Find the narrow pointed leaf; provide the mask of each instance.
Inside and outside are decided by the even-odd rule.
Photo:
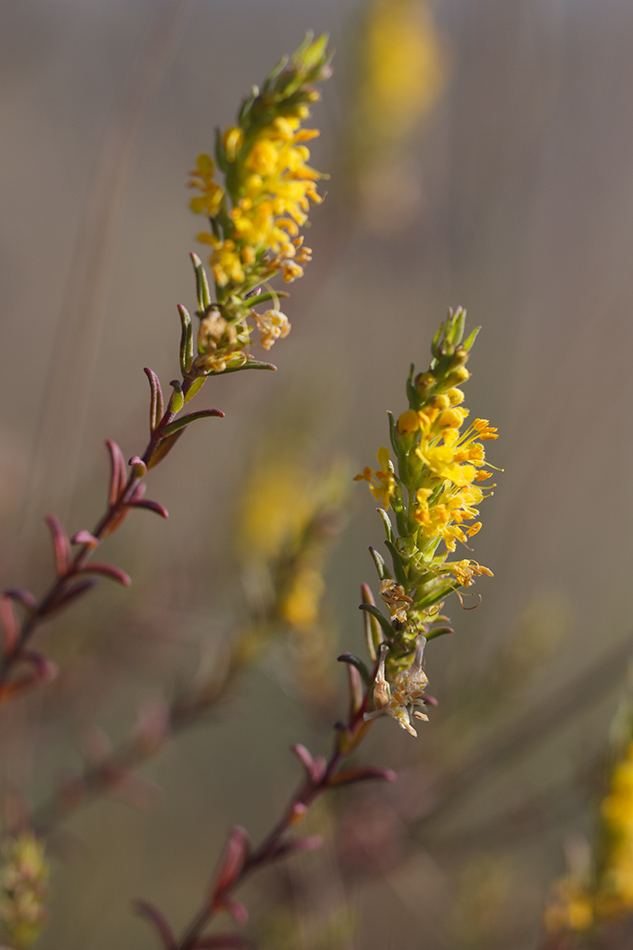
[[[45,519],[51,531],[53,542],[54,555],[57,572],[60,577],[64,577],[68,572],[72,559],[70,544],[66,531],[60,520],[54,515],[47,515]]]
[[[390,639],[393,635],[393,629],[390,622],[375,605],[367,604],[361,604],[359,609],[369,612],[374,617],[377,619],[385,634]]]
[[[126,471],[124,458],[120,448],[117,443],[112,440],[107,440],[106,445],[110,454],[111,466],[111,475],[109,497],[109,503],[111,507],[118,498],[126,484]]]
[[[124,506],[125,508],[134,509],[145,509],[154,512],[166,520],[170,516],[166,508],[157,502],[149,500],[138,500],[136,501],[132,501]]]
[[[121,569],[109,564],[92,563],[87,565],[81,569],[81,573],[95,573],[111,579],[127,587],[131,585],[131,579],[128,574]]]
[[[51,605],[50,610],[56,610],[63,606],[67,606],[68,604],[82,596],[96,586],[97,581],[93,579],[85,579],[67,588],[55,601],[53,605]]]
[[[149,469],[158,464],[172,449],[178,440],[183,435],[184,430],[180,430],[167,438],[161,440],[147,464]]]
[[[388,415],[390,438],[391,445],[396,456],[399,457],[401,450],[400,441],[398,436],[397,425],[395,418],[392,412],[388,411]]]
[[[14,604],[11,598],[5,593],[0,599],[0,618],[2,622],[4,638],[3,651],[4,655],[7,656],[13,653],[20,637],[20,624]]]
[[[369,767],[359,767],[347,769],[332,776],[328,781],[328,787],[333,787],[347,785],[368,780],[379,779],[390,782],[396,781],[397,775],[393,770],[385,768],[375,767],[367,766]]]
[[[29,650],[23,650],[20,654],[20,660],[27,662],[34,668],[39,682],[49,682],[56,678],[58,671],[57,664],[35,651]]]
[[[178,310],[181,322],[180,359],[181,370],[184,376],[190,369],[193,361],[193,333],[191,317],[184,306],[178,304]]]
[[[365,638],[368,653],[372,661],[375,662],[377,658],[377,650],[379,645],[383,638],[381,628],[374,617],[369,612],[363,611],[363,622]],[[369,586],[364,583],[361,587],[361,595],[364,603],[376,606]]]
[[[187,414],[183,416],[166,426],[163,431],[166,437],[183,429],[193,422],[199,419],[211,417],[224,417],[224,413],[219,410],[211,409],[213,410],[201,410]]]
[[[348,675],[349,709],[349,719],[352,720],[363,706],[364,700],[363,679],[359,671],[354,664],[348,663],[346,667]]]
[[[349,653],[344,653],[337,657],[337,662],[343,662],[352,666],[357,669],[366,685],[371,685],[373,679],[362,661],[354,655]],[[363,605],[366,609],[371,605]],[[392,633],[391,628],[390,631]]]
[[[154,905],[147,901],[141,899],[133,901],[133,906],[137,914],[143,917],[150,922],[155,929],[160,939],[165,950],[175,950],[177,943],[176,938],[170,926],[163,915]]]
[[[389,540],[393,545],[395,542],[395,536],[393,530],[393,526],[390,519],[387,511],[383,508],[376,508],[377,511],[382,519],[385,530],[387,540]]]
[[[370,546],[369,550],[376,567],[380,579],[391,579],[392,576],[384,560],[378,551],[374,548]]]
[[[29,611],[35,610],[37,603],[35,596],[28,590],[20,588],[11,588],[4,591],[4,596],[20,603]]]
[[[265,292],[257,294],[247,295],[250,303],[252,302],[253,308],[261,303],[267,302],[271,300],[275,301],[289,296],[288,292],[281,291],[276,292]]]
[[[291,751],[297,756],[304,767],[309,777],[313,780],[315,779],[315,760],[307,748],[301,744],[295,744],[291,747]]]
[[[204,376],[200,376],[195,379],[190,386],[184,396],[184,400],[185,404],[193,398],[202,387],[206,381],[208,377]]]
[[[276,371],[277,367],[271,363],[249,358],[242,365],[233,367],[229,366],[222,373],[222,375],[245,370],[267,370]]]
[[[406,588],[407,583],[407,579],[402,562],[402,557],[395,546],[396,545],[387,539],[384,543],[392,556],[393,567],[396,580]]]
[[[150,412],[150,431],[153,432],[162,417],[164,413],[164,402],[162,390],[159,378],[150,367],[145,367],[144,370],[149,382],[151,391]]]
[[[214,890],[215,895],[220,895],[233,885],[241,872],[249,850],[249,839],[246,830],[240,826],[236,826],[231,831],[223,854],[217,879]]]
[[[475,327],[469,335],[463,344],[464,349],[468,352],[472,347],[475,342],[480,331],[482,327]]]
[[[425,634],[425,639],[428,641],[437,637],[453,633],[455,631],[450,627],[445,626],[441,627],[438,627],[434,629]]]
[[[190,256],[194,269],[196,280],[196,288],[198,307],[203,314],[211,304],[211,299],[207,277],[205,270],[200,259],[195,253],[191,253]]]

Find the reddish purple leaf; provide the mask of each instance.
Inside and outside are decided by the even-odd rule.
[[[143,369],[149,381],[151,392],[150,415],[150,431],[153,432],[163,416],[164,412],[164,403],[162,390],[159,378],[148,366]]]
[[[54,555],[57,572],[60,577],[66,576],[70,567],[72,559],[70,544],[66,531],[60,520],[54,515],[47,515],[45,519],[51,531],[53,542]]]
[[[304,767],[310,778],[314,780],[314,775],[315,761],[308,749],[301,744],[298,743],[291,746],[291,751],[297,756]]]
[[[29,663],[34,667],[36,674],[36,678],[38,682],[49,682],[55,679],[58,673],[58,668],[56,664],[42,655],[32,650],[24,650],[19,654],[19,659]]]
[[[34,611],[37,606],[37,602],[35,596],[28,590],[20,588],[11,588],[4,591],[4,596],[11,598],[11,599],[20,603],[29,611]]]
[[[367,766],[348,769],[335,775],[330,777],[328,781],[328,787],[333,787],[347,785],[371,779],[381,779],[390,782],[396,781],[398,775],[392,770],[384,768]]]
[[[148,468],[152,468],[165,457],[170,452],[184,432],[184,428],[171,435],[161,440],[152,455],[148,463]]]
[[[81,569],[81,573],[96,573],[104,576],[116,581],[126,587],[131,585],[131,579],[128,574],[121,569],[112,565],[98,563],[87,565]]]
[[[220,895],[234,884],[242,869],[249,849],[249,839],[246,830],[240,826],[236,826],[231,831],[222,857],[214,891],[214,895]]]
[[[69,587],[59,595],[55,601],[49,607],[49,611],[56,610],[63,606],[67,606],[69,603],[83,595],[96,586],[97,581],[92,579],[85,579]]]
[[[215,905],[218,909],[222,909],[228,912],[233,918],[236,923],[243,924],[247,922],[248,918],[248,912],[245,906],[240,902],[231,898],[226,897],[222,897]]]
[[[130,498],[130,502],[137,502],[143,498],[147,490],[147,486],[145,482],[140,482],[135,488]]]
[[[124,488],[126,483],[126,470],[124,456],[118,444],[112,440],[107,440],[106,445],[109,451],[111,460],[111,475],[109,497],[109,502],[110,506],[114,505]]]
[[[154,927],[160,939],[165,950],[176,950],[177,942],[169,924],[163,915],[154,905],[147,901],[141,899],[133,901],[133,906],[136,912],[150,922]]]
[[[278,858],[295,853],[319,850],[323,844],[323,838],[319,835],[306,836],[308,837],[289,839],[280,843],[276,849],[271,852],[271,858]]]
[[[166,520],[170,516],[166,508],[157,502],[149,500],[140,500],[136,501],[132,501],[123,507],[131,509],[136,508],[142,508],[156,513]]]
[[[0,599],[0,618],[2,622],[4,635],[4,646],[3,651],[5,656],[12,655],[19,640],[20,632],[20,623],[12,600],[9,593],[5,593]]]

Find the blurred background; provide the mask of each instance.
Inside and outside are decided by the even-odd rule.
[[[53,822],[51,924],[37,946],[98,950],[157,946],[148,925],[131,914],[131,898],[151,899],[180,930],[198,908],[230,824],[246,825],[256,841],[271,826],[300,773],[287,748],[297,740],[326,753],[331,723],[345,708],[345,682],[336,653],[363,651],[358,586],[375,578],[367,547],[383,541],[370,493],[350,481],[387,441],[386,412],[406,409],[404,383],[410,362],[427,368],[430,339],[449,306],[463,305],[482,330],[471,360],[466,404],[501,429],[488,457],[505,471],[484,507],[474,556],[496,574],[477,585],[483,601],[473,611],[447,604],[457,632],[428,648],[429,690],[440,701],[416,742],[390,722],[377,723],[361,757],[400,771],[398,785],[343,791],[310,819],[327,847],[249,885],[250,932],[269,950],[470,950],[539,947],[541,904],[574,836],[588,832],[609,723],[621,698],[633,645],[631,477],[633,213],[633,6],[625,0],[239,0],[25,0],[0,8],[3,317],[0,326],[0,558],[4,585],[44,590],[52,569],[43,516],[54,510],[73,532],[96,523],[106,500],[106,437],[118,440],[127,459],[146,445],[148,391],[141,367],[150,365],[166,384],[177,373],[178,303],[196,309],[190,262],[199,224],[188,209],[187,174],[198,152],[211,150],[214,127],[231,124],[240,100],[309,29],[331,34],[336,68],[310,123],[323,131],[312,150],[313,165],[332,174],[308,238],[315,258],[284,308],[294,329],[271,355],[280,372],[235,375],[209,382],[199,400],[227,414],[191,430],[149,481],[149,493],[171,511],[167,523],[140,511],[109,543],[106,556],[133,575],[131,591],[105,586],[41,632],[39,644],[62,668],[58,682],[7,708],[0,723],[6,821],[28,800],[44,809],[55,787],[129,736],[140,712],[151,718],[200,672],[226,666],[226,643],[253,620],[246,607],[260,550],[248,533],[248,497],[258,497],[257,478],[279,462],[295,481],[270,510],[289,508],[321,472],[330,472],[325,524],[310,575],[319,617],[286,619],[283,636],[265,639],[217,712],[162,747],[119,791]]]

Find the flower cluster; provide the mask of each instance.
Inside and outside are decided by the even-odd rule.
[[[189,183],[201,193],[191,200],[190,209],[209,218],[210,231],[199,234],[199,240],[211,247],[210,260],[218,300],[202,313],[195,370],[211,374],[244,364],[253,324],[260,333],[260,345],[267,350],[290,331],[289,320],[279,308],[279,294],[272,291],[258,292],[261,285],[279,273],[287,283],[303,276],[303,265],[312,258],[310,249],[304,246],[300,229],[306,225],[311,202],[317,204],[322,200],[317,191],[317,181],[323,176],[308,165],[309,151],[305,143],[319,134],[316,130],[302,129],[301,122],[309,116],[309,105],[320,97],[313,84],[329,76],[329,58],[326,35],[314,40],[309,34],[290,60],[284,58],[265,80],[260,92],[257,86],[242,104],[235,125],[216,135],[215,160],[207,154],[199,155]],[[272,301],[273,307],[261,313],[253,305]]]
[[[411,733],[410,715],[423,690],[421,671],[422,642],[450,629],[432,626],[447,619],[440,616],[442,599],[452,591],[472,585],[475,577],[492,572],[471,558],[448,560],[460,543],[469,550],[468,541],[481,529],[478,506],[486,495],[480,484],[492,476],[485,466],[484,442],[497,438],[497,431],[484,419],[476,419],[464,429],[469,412],[463,406],[464,394],[459,387],[470,377],[465,365],[477,331],[462,343],[466,312],[461,308],[450,314],[436,335],[432,347],[433,358],[428,371],[417,375],[412,365],[407,385],[409,408],[396,419],[389,414],[392,452],[383,446],[378,452],[378,469],[365,468],[355,479],[367,481],[376,500],[386,529],[386,542],[394,567],[391,571],[377,551],[372,551],[380,577],[380,597],[389,610],[389,620],[372,604],[362,605],[378,620],[389,654],[381,657],[374,693],[375,710],[393,716]],[[395,530],[388,509],[395,515]]]
[[[585,931],[597,925],[614,922],[633,912],[633,742],[629,742],[611,773],[608,792],[601,802],[596,854],[594,866],[575,870],[557,882],[545,914],[545,924],[549,931]]]
[[[2,847],[2,865],[0,871],[0,920],[4,931],[15,950],[26,950],[37,940],[47,919],[46,900],[48,896],[48,866],[45,859],[43,846],[31,833],[23,833],[18,836],[7,840]]]

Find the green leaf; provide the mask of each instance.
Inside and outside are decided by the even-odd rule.
[[[198,306],[199,310],[203,313],[207,310],[211,303],[210,292],[206,273],[200,259],[195,253],[191,253],[190,256],[193,265],[196,278],[196,286]]]
[[[360,674],[366,686],[371,685],[372,679],[365,665],[359,658],[352,654],[348,653],[345,653],[337,657],[337,661],[346,663],[356,668]]]
[[[378,551],[374,548],[370,546],[369,550],[374,562],[380,579],[391,579],[391,575],[384,560]]]
[[[468,352],[472,347],[482,327],[475,327],[469,335],[463,344],[464,349]]]
[[[378,621],[384,632],[387,639],[391,639],[393,636],[393,629],[391,623],[375,605],[363,603],[358,608],[369,613]]]
[[[466,311],[461,307],[457,309],[454,318],[454,323],[451,341],[457,347],[461,342],[463,335],[465,325]]]
[[[191,317],[184,306],[178,304],[178,309],[181,323],[180,358],[181,370],[184,376],[190,369],[193,361],[193,334]]]
[[[173,380],[169,383],[173,388],[173,392],[169,402],[169,410],[174,413],[178,413],[183,407],[184,403],[184,399],[181,382],[177,380]]]
[[[193,412],[181,417],[168,425],[163,431],[164,435],[168,437],[174,433],[180,431],[193,422],[199,419],[210,417],[223,417],[223,413],[218,410],[201,410]]]
[[[444,635],[453,633],[455,631],[453,629],[447,626],[443,626],[434,629],[423,635],[427,641]]]
[[[271,363],[260,361],[254,359],[248,358],[246,362],[240,366],[228,367],[221,373],[212,375],[224,375],[230,373],[251,369],[258,370],[267,370],[276,371],[277,367]]]
[[[402,556],[398,551],[394,543],[388,540],[385,543],[392,556],[394,571],[397,580],[406,590],[407,584],[407,578],[402,561]]]
[[[200,376],[195,378],[188,389],[184,395],[184,402],[185,404],[193,398],[200,390],[206,381],[208,377],[204,376]]]
[[[383,508],[378,507],[377,510],[383,522],[385,529],[386,534],[386,538],[393,544],[395,543],[395,536],[393,532],[393,527],[387,511]]]
[[[147,463],[148,470],[156,465],[169,453],[183,433],[184,430],[181,430],[160,441],[151,458]]]
[[[399,457],[401,449],[400,444],[396,421],[392,412],[388,411],[389,428],[391,445],[396,456]]]

